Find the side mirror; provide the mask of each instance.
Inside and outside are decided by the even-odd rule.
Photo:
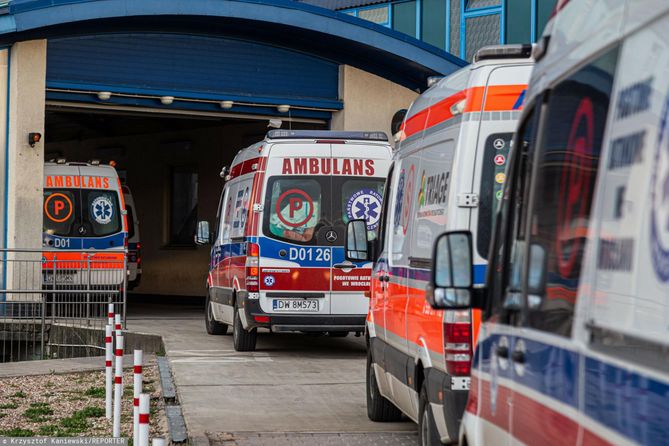
[[[426,290],[426,298],[432,307],[436,309],[466,309],[472,307],[473,284],[472,239],[470,231],[455,231],[442,234],[436,239],[433,256],[432,275],[431,280]]]
[[[371,259],[370,244],[367,237],[367,224],[365,220],[350,220],[346,227],[345,254],[345,259],[351,261],[367,261]]]
[[[209,229],[209,221],[198,221],[197,224],[196,232],[194,240],[196,245],[205,245],[211,243],[211,237]]]
[[[220,177],[226,181],[229,179],[227,178],[230,173],[230,167],[228,166],[224,166],[221,171],[219,175],[220,175]]]

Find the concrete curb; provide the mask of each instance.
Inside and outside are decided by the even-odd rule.
[[[168,427],[171,443],[175,444],[186,443],[189,437],[181,407],[178,403],[176,389],[167,357],[158,357],[157,362],[159,369],[160,380],[163,398],[165,403],[165,412],[168,422]]]

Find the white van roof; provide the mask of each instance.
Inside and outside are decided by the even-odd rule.
[[[369,132],[367,131],[334,131],[312,130],[286,130],[279,129],[275,130],[271,130],[267,133],[266,140],[290,139],[293,140],[297,139],[312,140],[330,139],[339,140],[374,141],[389,142],[388,136],[384,132],[376,131]]]

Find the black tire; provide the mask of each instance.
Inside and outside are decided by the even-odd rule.
[[[428,403],[426,385],[423,383],[419,398],[419,427],[418,431],[419,435],[419,445],[424,446],[441,446],[442,444],[436,425],[430,404]]]
[[[214,319],[213,314],[212,306],[209,295],[209,291],[208,290],[205,306],[205,324],[206,330],[209,335],[223,335],[227,334],[228,330],[228,325],[217,321]]]
[[[242,325],[237,305],[235,303],[234,311],[233,340],[234,350],[242,352],[251,351],[255,351],[257,338],[257,329],[255,328],[249,331],[245,330]]]
[[[345,331],[335,331],[331,332],[328,332],[328,336],[332,337],[343,338],[348,336],[349,332]]]
[[[369,419],[376,422],[388,422],[399,421],[402,417],[402,412],[386,398],[381,395],[376,380],[372,359],[371,350],[367,355],[367,377],[366,381],[367,407],[367,411]]]

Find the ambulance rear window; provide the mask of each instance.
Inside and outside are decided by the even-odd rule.
[[[49,235],[68,236],[73,234],[75,221],[77,220],[78,214],[75,203],[77,203],[78,191],[70,190],[45,189],[44,194],[44,204],[43,231]]]
[[[503,185],[506,179],[506,167],[508,160],[513,133],[496,133],[489,135],[485,142],[483,164],[479,197],[479,210],[476,245],[478,253],[482,258],[487,258],[494,218],[497,207],[502,195]]]
[[[268,185],[269,197],[267,205],[269,209],[265,212],[266,226],[271,236],[289,241],[308,244],[314,241],[314,235],[317,227],[321,222],[322,214],[321,183],[315,179],[291,177],[276,177],[270,179]]]

